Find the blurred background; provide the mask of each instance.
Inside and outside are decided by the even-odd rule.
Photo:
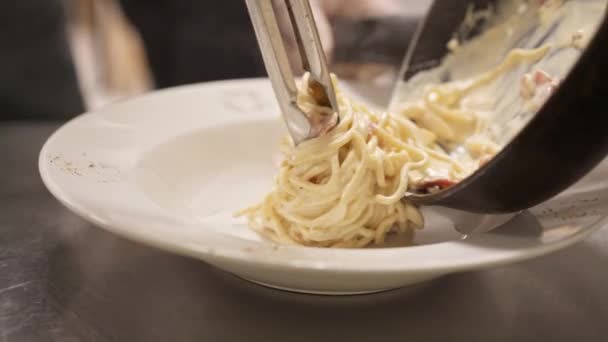
[[[66,120],[87,110],[94,109],[116,100],[161,88],[206,81],[266,76],[244,0],[203,1],[199,0],[20,0],[0,1],[0,121],[12,120],[51,119]],[[429,0],[311,0],[320,32],[332,69],[338,76],[380,91],[391,87],[419,18],[427,8]],[[284,0],[274,0],[279,11]],[[291,37],[286,33],[287,45],[292,44]]]

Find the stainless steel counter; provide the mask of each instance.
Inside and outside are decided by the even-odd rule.
[[[37,155],[42,144],[57,124],[26,123],[16,124],[0,123],[0,341],[352,341],[589,341],[608,341],[608,229],[603,229],[586,241],[547,257],[498,269],[449,276],[422,286],[372,295],[348,297],[328,297],[294,294],[260,287],[216,270],[202,262],[170,254],[122,239],[95,227],[72,214],[52,198],[41,183],[37,169]]]

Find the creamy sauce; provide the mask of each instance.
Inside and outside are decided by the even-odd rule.
[[[568,1],[555,0],[535,1],[514,0],[501,2],[501,6],[490,16],[486,10],[482,14],[468,13],[465,25],[471,26],[482,16],[487,22],[484,32],[466,43],[454,38],[448,44],[449,52],[440,67],[418,73],[407,82],[398,87],[391,105],[391,111],[404,114],[426,129],[433,138],[456,159],[472,171],[490,158],[509,142],[534,115],[573,66],[601,23],[606,7],[606,0]],[[442,165],[436,165],[423,174],[418,175],[419,180],[441,177],[454,178],[442,170]],[[447,82],[441,82],[447,75],[451,79]]]

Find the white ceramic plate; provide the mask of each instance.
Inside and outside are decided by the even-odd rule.
[[[599,170],[568,192],[554,200],[517,217],[504,226],[485,234],[477,234],[464,238],[452,229],[453,223],[438,210],[426,209],[427,227],[417,234],[415,247],[400,247],[399,241],[391,241],[381,248],[355,249],[324,249],[276,245],[262,239],[248,229],[243,220],[232,218],[234,212],[259,200],[270,189],[274,171],[273,158],[279,138],[284,131],[270,85],[266,79],[217,82],[176,88],[115,104],[96,112],[80,116],[65,125],[51,136],[41,151],[39,165],[42,178],[53,195],[77,214],[105,229],[134,240],[202,260],[247,279],[275,287],[315,293],[346,294],[380,291],[420,282],[455,272],[496,266],[543,255],[579,241],[605,223],[607,193]]]

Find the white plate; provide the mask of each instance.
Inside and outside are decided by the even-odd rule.
[[[51,136],[41,151],[39,165],[42,178],[51,193],[74,212],[97,225],[122,236],[167,250],[197,258],[247,279],[275,287],[314,293],[347,294],[380,291],[420,282],[455,272],[497,266],[546,254],[579,241],[606,222],[606,186],[596,184],[603,179],[601,170],[558,198],[517,217],[505,226],[488,233],[462,237],[452,229],[452,223],[441,216],[441,211],[427,210],[428,226],[418,233],[414,247],[399,247],[399,241],[392,241],[382,248],[354,249],[325,249],[276,245],[262,239],[248,229],[244,222],[233,218],[232,213],[259,200],[270,188],[274,172],[273,159],[279,137],[284,131],[270,86],[266,79],[217,82],[176,88],[119,103],[72,120]]]

